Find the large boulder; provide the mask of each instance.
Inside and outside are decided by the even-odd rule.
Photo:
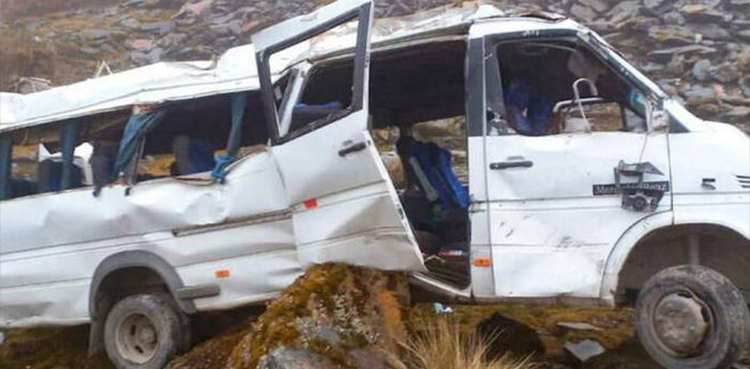
[[[251,327],[229,335],[220,335],[206,342],[170,364],[169,369],[324,369],[341,367],[369,369],[385,368],[389,358],[394,357],[398,343],[406,340],[406,331],[403,321],[403,309],[407,306],[408,288],[405,274],[341,265],[327,264],[313,267],[284,291],[281,297],[269,304],[266,310]]]

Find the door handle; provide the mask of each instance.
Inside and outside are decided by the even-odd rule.
[[[366,142],[361,142],[357,143],[342,149],[338,151],[339,156],[342,157],[352,153],[364,150],[367,146]]]
[[[533,166],[533,162],[528,160],[522,161],[513,161],[495,162],[490,164],[490,169],[495,170],[502,170],[512,168],[529,168]]]

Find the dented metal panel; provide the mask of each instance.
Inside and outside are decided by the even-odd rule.
[[[127,250],[144,250],[158,255],[174,267],[186,285],[217,283],[222,290],[221,297],[199,300],[198,306],[208,308],[215,304],[222,306],[257,300],[279,291],[302,271],[297,259],[291,217],[283,183],[273,157],[267,151],[242,159],[231,168],[224,184],[197,184],[170,177],[137,184],[127,193],[124,185],[112,185],[104,188],[99,197],[92,196],[92,187],[65,191],[57,194],[45,194],[4,201],[0,207],[0,242],[3,246],[0,256],[0,325],[20,325],[68,321],[77,322],[86,321],[88,314],[88,287],[96,266],[107,256]],[[230,278],[216,279],[214,271],[228,268],[232,274]],[[259,263],[270,263],[268,267],[255,267]]]

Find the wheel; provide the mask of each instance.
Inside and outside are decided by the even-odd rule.
[[[750,340],[750,313],[740,292],[727,278],[712,269],[693,265],[668,268],[651,277],[645,284],[638,297],[636,305],[636,325],[638,336],[644,348],[656,362],[668,369],[723,369],[728,368],[741,357]]]
[[[186,316],[179,310],[168,295],[162,294],[141,294],[126,297],[119,301],[108,314],[105,322],[104,337],[105,348],[108,356],[114,365],[120,369],[161,369],[175,356],[187,350],[189,345],[189,327]]]

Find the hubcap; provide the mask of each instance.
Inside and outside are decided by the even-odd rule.
[[[693,295],[685,293],[673,293],[663,298],[655,308],[653,321],[655,333],[663,345],[676,356],[685,357],[696,354],[709,331],[711,325],[710,316],[707,306]]]
[[[146,315],[134,313],[123,318],[117,328],[116,340],[117,348],[121,356],[127,360],[136,364],[143,364],[147,362],[156,354],[158,346],[158,333],[152,321]]]

